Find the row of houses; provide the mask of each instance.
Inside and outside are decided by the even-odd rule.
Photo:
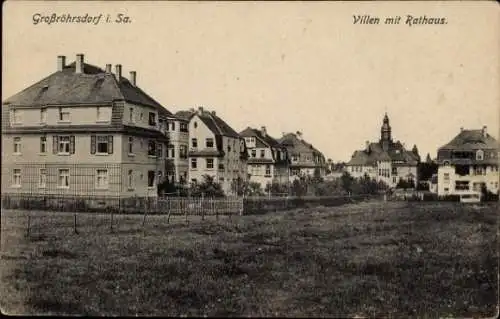
[[[488,127],[484,126],[480,129],[467,129],[461,128],[459,133],[448,143],[438,148],[436,162],[437,170],[429,182],[429,190],[440,196],[479,193],[485,190],[495,194],[499,194],[499,175],[498,171],[500,154],[498,141],[487,132]],[[353,176],[358,178],[366,175],[378,181],[382,181],[390,187],[396,187],[402,180],[415,186],[419,181],[419,170],[421,159],[415,144],[411,150],[407,150],[400,141],[394,141],[392,137],[392,130],[386,113],[382,122],[380,137],[378,141],[374,142],[367,141],[364,149],[355,151],[344,169]]]
[[[234,182],[238,180],[259,182],[263,188],[270,183],[287,183],[298,176],[319,174],[323,177],[326,172],[326,162],[322,153],[302,138],[300,132],[283,134],[278,140],[270,136],[264,126],[259,129],[249,127],[238,133],[214,111],[199,107],[173,113],[139,88],[136,71],[131,71],[127,79],[123,74],[121,65],[107,64],[104,69],[85,62],[83,54],[77,54],[75,62],[67,64],[65,56],[58,56],[55,72],[4,101],[2,111],[2,193],[61,194],[74,195],[157,196],[157,184],[165,180],[188,187],[202,181],[204,175],[212,175],[227,194],[235,193]]]

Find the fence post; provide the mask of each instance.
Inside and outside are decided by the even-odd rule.
[[[188,212],[190,209],[189,200],[187,203],[187,206],[185,210],[185,222],[188,223]]]
[[[144,213],[142,226],[144,227],[145,225],[148,208],[149,202],[149,197],[146,197],[145,200],[145,208]]]
[[[171,198],[170,200],[167,196],[167,204],[168,210],[167,223],[169,223],[172,207],[171,202]]]
[[[32,216],[28,215],[27,224],[27,232],[26,237],[29,237],[30,235],[30,223],[31,219],[30,217]]]
[[[77,227],[77,215],[75,212],[74,217],[74,233],[77,234],[78,234]]]

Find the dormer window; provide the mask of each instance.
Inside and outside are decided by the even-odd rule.
[[[149,125],[152,126],[156,126],[156,114],[153,112],[149,112]]]
[[[482,150],[478,150],[476,153],[476,160],[483,160],[484,158],[484,152]]]

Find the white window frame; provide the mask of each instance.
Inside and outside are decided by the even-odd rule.
[[[68,189],[70,184],[70,170],[68,169],[58,169],[58,175],[57,188],[61,188]],[[65,177],[66,178],[65,182],[61,184],[62,179],[60,179]]]
[[[96,135],[96,143],[95,148],[96,146],[95,152],[96,150],[96,155],[108,155],[109,153],[109,143],[108,136],[106,135]],[[99,145],[101,144],[105,144],[106,146],[106,151],[104,152],[100,152],[99,149]]]
[[[265,169],[265,176],[271,176],[271,166],[270,164],[266,164]]]
[[[23,119],[22,118],[22,110],[18,109],[13,109],[11,112],[11,124],[14,125],[18,125],[22,124]]]
[[[45,124],[47,121],[47,108],[41,108],[40,111],[40,122],[41,124]]]
[[[128,170],[127,179],[127,186],[129,190],[133,190],[134,188],[134,171],[132,170]]]
[[[206,161],[206,169],[214,169],[214,159],[212,158],[207,158]],[[211,165],[208,164],[211,163]]]
[[[22,173],[20,168],[14,168],[12,172],[12,187],[15,188],[20,188],[22,184]]]
[[[38,187],[41,188],[46,188],[47,180],[47,169],[45,168],[40,168],[39,172]]]
[[[135,108],[131,107],[129,109],[129,123],[134,123],[134,109]]]
[[[22,141],[21,137],[17,136],[15,137],[13,137],[13,154],[16,155],[21,155],[22,151]]]
[[[96,176],[95,185],[96,189],[104,190],[109,188],[109,171],[106,169],[97,169],[96,172]]]
[[[482,150],[478,150],[476,153],[476,160],[484,160],[484,152]]]
[[[59,110],[59,120],[58,122],[66,123],[70,122],[70,113],[69,108],[60,107]],[[67,118],[64,117],[66,116]]]
[[[132,137],[128,137],[128,154],[129,156],[133,156],[134,155],[133,148],[134,142],[134,138]]]
[[[71,138],[69,135],[60,135],[62,136],[58,136],[58,148],[57,153],[61,155],[68,155],[70,154],[70,150]],[[67,144],[67,152],[65,151],[65,147]]]
[[[106,108],[105,107],[97,106],[96,109],[96,122],[108,122],[108,119],[102,117],[107,113],[102,110]]]
[[[48,145],[47,141],[47,137],[45,136],[41,136],[40,139],[40,154],[46,154],[47,152],[47,145]]]

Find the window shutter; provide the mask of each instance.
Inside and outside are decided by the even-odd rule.
[[[96,135],[91,135],[91,148],[90,152],[91,154],[95,154],[96,152]]]
[[[75,152],[75,137],[76,136],[72,135],[70,137],[70,154],[74,154]]]
[[[113,154],[113,137],[112,135],[108,135],[108,154]]]
[[[57,154],[58,150],[58,136],[53,136],[53,154]]]

